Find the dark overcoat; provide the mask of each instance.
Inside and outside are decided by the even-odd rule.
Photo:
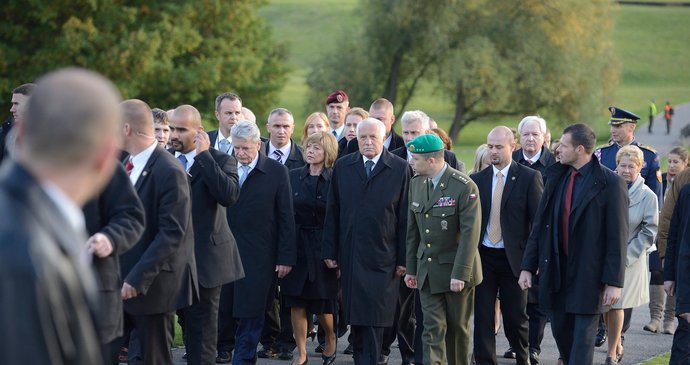
[[[576,314],[597,314],[603,312],[602,304],[604,285],[622,287],[624,282],[628,229],[628,209],[629,201],[627,187],[624,181],[612,171],[601,165],[596,157],[592,156],[592,164],[589,176],[583,183],[581,198],[573,201],[570,220],[569,252],[567,262],[567,276],[562,283],[560,252],[559,226],[560,214],[556,212],[557,201],[561,195],[559,191],[570,170],[570,166],[557,163],[547,168],[545,173],[547,182],[526,248],[521,269],[536,273],[539,269],[539,306],[545,309],[551,309],[554,292],[566,291],[566,312]]]
[[[287,167],[259,153],[257,164],[251,171],[241,187],[240,197],[236,204],[228,209],[228,218],[231,230],[234,232],[245,273],[244,278],[234,282],[233,317],[244,318],[263,316],[266,310],[268,301],[272,296],[276,280],[275,265],[294,266],[296,261],[295,232],[292,199]]]
[[[367,179],[362,155],[358,152],[349,154],[336,161],[328,197],[323,244],[323,258],[337,260],[341,273],[345,319],[351,325],[390,327],[393,323],[400,282],[400,278],[395,275],[396,266],[406,266],[406,233],[408,201],[409,169],[407,162],[384,149],[369,178]]]
[[[290,171],[290,184],[292,188],[297,249],[297,259],[295,267],[281,282],[281,293],[291,296],[296,296],[307,299],[336,299],[338,286],[336,273],[336,269],[328,269],[322,259],[322,242],[327,196],[332,174],[332,168],[324,168],[317,180],[315,186],[307,183],[309,176],[309,166],[308,165]]]

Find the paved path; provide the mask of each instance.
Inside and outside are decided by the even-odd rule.
[[[631,326],[626,336],[625,345],[625,355],[620,365],[627,365],[638,364],[645,360],[670,350],[672,341],[672,335],[654,334],[642,330],[642,327],[649,321],[649,311],[645,305],[634,309]],[[542,351],[540,364],[554,365],[557,363],[558,353],[549,325],[547,324],[545,336],[542,345]],[[497,350],[499,358],[499,365],[515,364],[515,360],[504,359],[500,357],[508,346],[502,329],[497,336]],[[354,364],[352,357],[341,353],[347,345],[346,336],[342,336],[338,343],[338,356],[335,363],[337,365]],[[313,351],[317,343],[308,341],[307,348],[309,355],[309,363],[313,365],[321,364],[321,357]],[[595,349],[595,364],[603,364],[606,357],[605,347]],[[392,351],[389,361],[389,365],[399,365],[402,359],[396,346]],[[258,364],[263,365],[290,365],[290,361],[259,359]],[[174,349],[175,364],[182,365],[186,364],[181,358],[184,349]]]
[[[690,124],[690,103],[686,103],[678,106],[674,106],[675,112],[671,127],[671,132],[668,136],[666,133],[666,123],[663,116],[663,104],[659,104],[657,109],[662,111],[662,112],[655,117],[654,121],[652,135],[648,131],[648,126],[647,115],[641,116],[644,122],[638,124],[635,132],[636,138],[639,142],[650,145],[655,148],[661,157],[665,156],[673,147],[682,145],[682,138],[680,132],[683,127]]]

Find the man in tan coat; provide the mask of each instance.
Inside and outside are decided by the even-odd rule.
[[[444,162],[442,141],[432,133],[418,137],[408,143],[407,148],[412,154],[410,165],[417,174],[411,181],[410,186],[407,240],[407,274],[404,281],[408,287],[419,289],[424,319],[424,364],[469,364],[469,321],[473,311],[475,286],[482,281],[481,265],[477,246],[481,224],[481,211],[478,188],[468,176],[450,167]]]

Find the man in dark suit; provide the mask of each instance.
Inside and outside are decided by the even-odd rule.
[[[394,129],[395,119],[394,106],[390,101],[384,98],[381,98],[374,101],[371,105],[369,111],[369,117],[372,118],[377,119],[384,123],[385,129],[386,131],[383,145],[389,152],[405,146],[405,142],[401,136],[396,134]],[[357,137],[356,138],[348,142],[346,155],[359,150]]]
[[[154,137],[154,127],[151,109],[143,101],[132,99],[122,103],[124,118],[125,149],[130,155],[125,165],[130,172],[130,179],[145,209],[146,230],[137,244],[121,257],[121,268],[124,281],[121,291],[124,301],[125,325],[136,329],[141,348],[141,354],[146,364],[172,364],[171,356],[173,311],[189,306],[198,296],[198,292],[194,254],[194,234],[192,225],[189,183],[185,170],[172,154],[160,147]]]
[[[669,295],[676,296],[676,311],[678,318],[678,326],[675,330],[671,352],[670,364],[688,364],[690,360],[690,269],[690,236],[687,232],[687,228],[690,224],[690,185],[685,185],[679,193],[668,231],[666,258],[664,270],[665,282]]]
[[[628,231],[628,209],[629,201],[626,183],[610,170],[602,166],[593,154],[596,137],[593,130],[585,124],[575,124],[565,128],[558,150],[560,154],[560,163],[547,168],[545,191],[540,203],[523,259],[519,281],[523,289],[530,287],[532,275],[539,271],[539,303],[543,308],[551,311],[551,324],[559,351],[566,364],[592,364],[597,321],[605,306],[614,304],[619,300],[624,277],[625,259]]]
[[[234,355],[232,360],[235,365],[255,363],[257,356],[256,348],[259,342],[264,324],[265,313],[274,296],[276,281],[289,273],[296,260],[296,239],[292,206],[292,197],[287,168],[278,162],[259,153],[261,145],[259,130],[255,123],[243,121],[236,124],[232,130],[233,146],[238,165],[241,193],[238,202],[229,209],[228,217],[231,229],[235,234],[246,277],[233,283],[232,299],[233,316],[239,319],[235,339]]]
[[[227,222],[226,207],[233,205],[239,197],[239,188],[236,160],[228,154],[210,148],[210,141],[207,134],[202,130],[201,116],[197,109],[190,105],[182,105],[175,109],[170,120],[171,134],[171,142],[176,157],[183,165],[188,174],[191,186],[192,216],[194,231],[194,247],[199,285],[199,300],[184,310],[185,344],[188,364],[215,364],[216,354],[218,312],[221,286],[241,278],[244,273],[235,241]]]
[[[219,123],[219,128],[208,133],[209,138],[212,148],[227,154],[232,154],[232,149],[231,128],[238,122],[244,119],[243,114],[242,100],[237,94],[226,92],[217,96],[215,100],[215,116]]]
[[[101,303],[101,310],[96,319],[96,323],[99,330],[105,364],[114,364],[120,350],[120,343],[119,339],[123,334],[123,304],[119,290],[122,286],[119,257],[137,243],[144,230],[144,209],[135,191],[123,166],[118,163],[114,175],[100,195],[86,204],[83,209],[87,231],[90,236],[87,242],[92,258],[92,264],[98,278]]]
[[[23,84],[15,88],[12,92],[11,104],[12,104],[10,111],[13,115],[0,125],[0,164],[8,153],[9,153],[8,148],[14,148],[13,136],[10,133],[15,123],[21,122],[21,116],[26,102],[28,101],[35,84],[31,83]]]
[[[112,176],[120,143],[118,136],[120,126],[119,93],[111,83],[99,75],[84,70],[68,69],[54,72],[40,78],[25,111],[25,118],[14,127],[17,145],[15,159],[7,160],[0,172],[0,211],[7,213],[0,222],[0,336],[0,350],[3,364],[73,364],[82,365],[102,363],[99,339],[93,317],[96,313],[97,289],[94,273],[84,260],[87,254],[84,250],[87,238],[81,206],[98,194]]]
[[[324,230],[323,257],[328,268],[340,267],[345,319],[351,327],[353,335],[354,358],[356,364],[377,364],[381,352],[384,328],[393,325],[395,312],[390,309],[396,306],[400,284],[399,277],[405,274],[405,245],[409,172],[407,163],[384,149],[386,126],[378,119],[368,118],[359,123],[357,128],[360,152],[343,157],[336,162],[329,192]]]
[[[305,165],[302,149],[299,145],[295,144],[291,137],[294,131],[294,121],[292,113],[288,110],[284,108],[276,108],[270,112],[266,126],[269,134],[269,140],[263,143],[262,150],[266,156],[277,161],[285,166],[290,170],[301,167]]]
[[[545,184],[545,172],[547,168],[556,162],[555,157],[548,147],[547,136],[548,131],[545,120],[538,116],[526,116],[518,123],[518,131],[521,141],[521,148],[513,152],[512,159],[519,164],[527,166],[538,171],[543,178]],[[534,285],[528,290],[527,314],[529,318],[529,349],[532,365],[538,363],[538,357],[541,352],[541,345],[544,335],[544,331],[547,321],[547,315],[540,307],[538,303],[538,276],[534,276],[532,284]],[[505,352],[504,357],[511,358],[515,358],[515,353],[511,347]]]
[[[538,116],[527,116],[520,121],[518,125],[518,133],[520,137],[521,148],[516,150],[512,154],[512,159],[518,163],[530,167],[539,171],[543,177],[546,168],[550,166],[556,162],[553,154],[548,148],[544,146],[545,134],[547,130],[546,123],[544,119]]]
[[[478,241],[484,281],[476,287],[475,307],[474,356],[477,365],[497,364],[495,342],[495,303],[500,290],[501,308],[506,335],[516,356],[516,364],[529,365],[528,341],[527,291],[520,288],[517,281],[525,247],[543,190],[542,178],[538,171],[512,161],[511,157],[515,144],[512,131],[508,127],[500,126],[495,128],[488,134],[487,145],[492,166],[470,176],[479,188],[481,205],[482,221],[481,234]]]

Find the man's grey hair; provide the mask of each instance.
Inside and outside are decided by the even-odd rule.
[[[89,160],[99,147],[115,135],[119,136],[122,115],[119,105],[122,97],[111,81],[96,73],[83,69],[69,68],[49,73],[39,79],[26,106],[24,132],[21,149],[27,158],[50,164],[56,167],[72,167],[81,162]]]
[[[518,127],[518,134],[522,136],[522,130],[525,125],[530,122],[534,122],[538,123],[539,127],[539,131],[540,130],[542,134],[546,134],[547,130],[546,123],[544,119],[539,116],[529,116],[525,117],[519,122]]]
[[[260,131],[256,123],[249,121],[242,121],[237,123],[232,127],[231,131],[231,135],[232,139],[240,139],[247,140],[252,142],[256,142],[260,141]]]
[[[423,131],[428,131],[430,128],[430,119],[428,115],[422,111],[418,110],[408,111],[404,112],[401,118],[401,122],[403,126],[408,125],[413,122],[418,121],[420,122]]]
[[[383,122],[377,119],[373,118],[366,118],[357,124],[357,128],[356,131],[358,139],[360,136],[360,131],[364,126],[373,125],[377,128],[377,131],[380,136],[382,141],[385,139],[386,129],[386,128]]]
[[[275,108],[269,113],[268,117],[267,122],[270,122],[271,118],[275,115],[279,116],[284,115],[288,115],[290,120],[293,125],[294,123],[294,118],[292,112],[285,108]]]

